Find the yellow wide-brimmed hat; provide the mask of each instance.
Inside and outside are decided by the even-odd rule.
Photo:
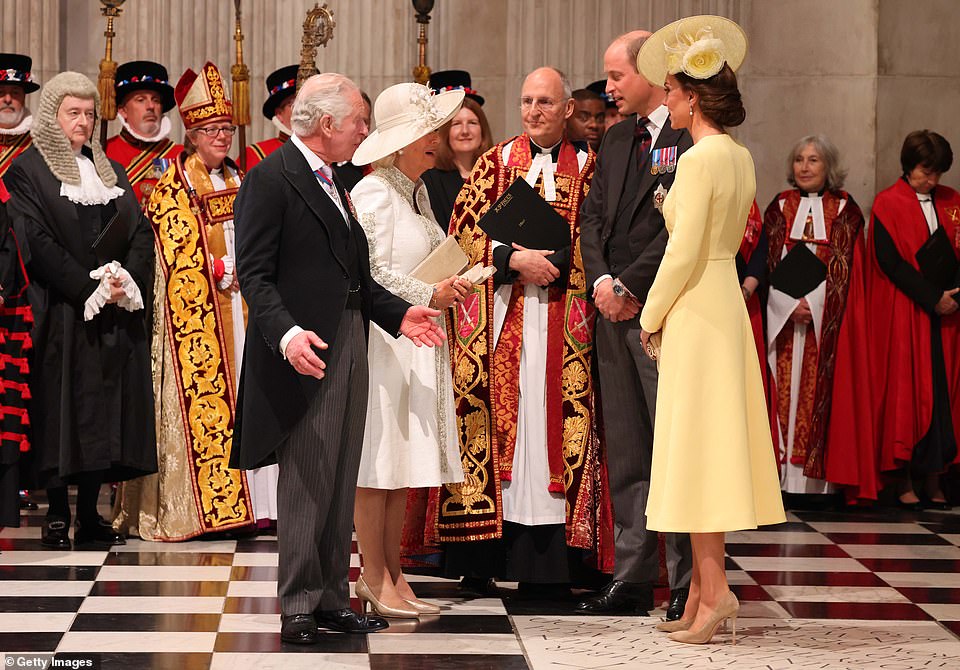
[[[667,75],[682,72],[695,79],[707,79],[720,71],[726,63],[735,72],[744,60],[747,48],[746,34],[737,23],[724,17],[712,15],[700,15],[680,19],[658,30],[644,42],[637,56],[637,70],[654,86],[663,86]]]
[[[400,83],[385,89],[376,100],[373,111],[376,128],[358,147],[351,161],[356,165],[366,165],[394,153],[440,127],[455,116],[462,104],[465,94],[464,90],[452,90],[436,94],[425,86],[413,83]]]

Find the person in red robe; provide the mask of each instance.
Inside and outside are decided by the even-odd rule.
[[[940,484],[940,474],[958,461],[957,436],[960,423],[960,319],[957,300],[957,278],[950,267],[945,273],[937,272],[934,262],[918,262],[920,250],[945,249],[947,264],[955,264],[960,232],[960,193],[939,183],[942,174],[951,168],[953,156],[949,143],[935,131],[923,130],[908,134],[901,151],[902,177],[877,195],[873,205],[870,229],[870,252],[869,313],[871,330],[870,353],[880,470],[897,473],[900,504],[911,509],[924,505],[942,510],[949,507]],[[915,482],[924,483],[925,502],[919,497]],[[926,260],[941,257],[921,254]]]
[[[855,200],[841,188],[846,173],[840,168],[837,148],[824,135],[810,135],[799,140],[788,155],[787,180],[794,188],[778,194],[765,211],[765,228],[768,238],[768,267],[772,275],[767,308],[767,346],[774,410],[772,421],[781,471],[781,487],[785,493],[799,495],[826,495],[844,487],[850,499],[877,497],[871,425],[872,417],[863,389],[846,388],[846,380],[859,374],[866,376],[865,337],[862,331],[864,305],[864,218]],[[814,254],[824,272],[823,279],[800,288],[776,271],[801,245]]]
[[[298,65],[289,65],[272,72],[266,79],[266,87],[269,95],[263,105],[262,114],[277,128],[277,135],[246,147],[244,169],[248,170],[282,146],[292,136],[291,125],[292,108],[296,90],[296,82],[298,69]]]
[[[169,138],[171,123],[166,115],[175,105],[173,86],[169,84],[167,70],[163,65],[149,61],[132,61],[120,65],[115,76],[115,89],[119,120],[122,126],[120,133],[108,140],[105,149],[107,156],[124,166],[127,175],[138,201],[144,209],[158,180],[171,163],[183,151],[183,146],[174,142]]]

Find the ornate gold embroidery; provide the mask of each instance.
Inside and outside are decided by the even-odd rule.
[[[169,323],[165,336],[171,339],[179,368],[178,381],[181,410],[187,430],[187,450],[191,454],[194,495],[206,533],[252,522],[243,471],[228,468],[233,429],[233,395],[229,379],[230,371],[218,333],[216,304],[212,295],[203,225],[192,214],[183,175],[177,167],[164,173],[153,193],[147,210],[162,250],[161,266],[165,274]]]

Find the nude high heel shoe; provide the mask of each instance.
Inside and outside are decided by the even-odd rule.
[[[437,605],[418,599],[408,599],[404,598],[405,602],[409,604],[410,606],[421,614],[439,614],[441,611],[441,607]]]
[[[736,645],[736,619],[739,609],[739,603],[735,595],[730,591],[722,598],[715,612],[699,630],[689,630],[673,632],[669,636],[670,640],[691,644],[706,644],[711,640],[720,624],[729,619],[732,630],[732,643]]]
[[[361,603],[361,612],[366,615],[368,605],[377,614],[384,617],[397,618],[410,618],[414,619],[419,618],[419,613],[415,610],[388,606],[381,603],[364,581],[362,576],[359,576],[355,585],[355,591],[357,596]]]
[[[688,630],[693,623],[693,619],[686,619],[682,618],[677,620],[661,622],[655,625],[656,630],[669,633]]]

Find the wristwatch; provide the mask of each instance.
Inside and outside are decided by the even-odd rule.
[[[629,292],[619,279],[617,278],[613,280],[612,290],[614,294],[618,297],[625,297],[629,295]]]

